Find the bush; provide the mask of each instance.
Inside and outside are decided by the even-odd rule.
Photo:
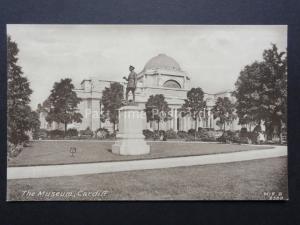
[[[255,132],[248,132],[248,137],[251,141],[251,143],[255,143],[255,145],[258,141],[258,139],[259,133]]]
[[[92,137],[94,133],[93,132],[88,126],[85,130],[80,130],[80,132],[79,132],[81,136],[88,136]]]
[[[190,136],[189,135],[186,131],[178,131],[177,133],[177,137],[182,139],[186,139]]]
[[[165,133],[166,139],[176,139],[177,138],[177,134],[174,130],[170,129],[172,130],[167,130]]]
[[[63,138],[65,133],[63,132],[65,131],[61,130],[55,129],[57,130],[52,130],[48,131],[48,135],[51,139],[58,138]]]
[[[96,133],[96,137],[102,139],[104,139],[108,138],[109,135],[109,131],[105,128],[100,128],[98,129],[97,129],[95,133]]]
[[[221,137],[217,138],[218,141],[228,143],[239,143],[248,144],[257,143],[258,135],[260,135],[256,132],[247,132],[243,127],[240,132],[226,131],[225,131]]]
[[[8,138],[7,136],[9,142],[15,145],[22,144],[25,142],[29,141],[29,136],[21,130],[17,130],[19,131],[12,132],[10,136],[8,133]],[[8,131],[9,133],[9,130]]]
[[[18,156],[23,149],[23,144],[21,144],[15,145],[9,142],[7,144],[7,150],[8,158],[12,158]]]
[[[36,140],[42,139],[46,139],[48,135],[48,131],[45,129],[39,129],[38,131],[33,133],[33,139]]]
[[[166,138],[166,132],[162,130],[156,131],[158,130],[154,131],[153,139],[156,140],[164,140],[165,142]]]
[[[70,137],[74,137],[78,136],[78,132],[77,129],[73,128],[69,129],[68,129],[66,133],[66,136]]]
[[[201,139],[200,138],[196,136],[196,137],[191,135],[187,135],[189,136],[184,140],[187,141],[201,141]]]
[[[146,130],[143,130],[143,135],[144,135],[146,139],[150,139],[154,138],[154,132],[148,129],[144,129]]]
[[[248,132],[246,128],[242,128],[239,135],[240,139],[240,143],[249,144],[253,143],[257,143],[257,141],[259,134],[260,127],[256,127],[253,132]]]
[[[178,132],[178,136],[183,137],[188,141],[206,141],[211,142],[216,141],[217,137],[217,131],[216,133],[213,129],[207,128],[203,128],[199,127],[195,135],[195,129],[190,129],[187,133],[183,131]]]
[[[234,143],[239,143],[240,145],[241,141],[241,138],[239,136],[239,132],[233,132],[231,138],[231,142]]]
[[[227,130],[229,131],[225,131],[221,137],[217,138],[217,141],[227,143],[240,143],[241,141],[240,136],[239,138],[239,133],[231,131]]]
[[[205,141],[209,142],[216,141],[216,136],[215,132],[208,129],[202,129],[202,130],[198,132],[197,136],[199,137],[201,141]]]
[[[196,130],[194,129],[189,129],[188,132],[189,135],[194,136],[195,136],[195,134]]]
[[[166,140],[167,138],[167,132],[170,136],[170,139],[173,134],[173,138],[174,136],[173,132],[174,132],[176,136],[176,132],[173,131],[172,133],[169,131],[165,132],[166,131],[161,130],[157,131],[158,130],[152,131],[148,129],[144,129],[146,130],[143,130],[143,135],[144,135],[146,139],[160,140],[163,139],[161,140]]]
[[[115,139],[116,137],[116,132],[109,134],[108,137],[110,139]]]

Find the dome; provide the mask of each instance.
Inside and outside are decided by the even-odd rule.
[[[168,56],[165,54],[160,54],[150,59],[145,65],[144,70],[151,69],[161,69],[174,70],[181,71],[180,65],[172,58]]]

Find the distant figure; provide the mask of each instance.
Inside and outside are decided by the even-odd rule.
[[[133,97],[133,103],[135,103],[135,92],[137,84],[137,75],[134,70],[135,68],[132,66],[130,66],[129,69],[130,72],[127,79],[124,75],[123,79],[125,79],[128,83],[127,82],[126,95],[126,102],[128,102],[128,95],[131,90]]]

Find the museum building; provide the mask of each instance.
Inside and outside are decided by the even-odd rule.
[[[136,93],[136,103],[141,106],[144,107],[150,95],[163,94],[171,110],[172,119],[165,122],[160,122],[160,129],[165,130],[171,129],[175,131],[187,131],[192,128],[195,128],[195,121],[189,116],[181,117],[180,108],[181,108],[187,96],[187,92],[192,88],[190,75],[184,71],[175,59],[165,54],[159,54],[148,61],[145,65],[142,71],[138,73],[138,78]],[[75,90],[77,94],[82,100],[79,105],[79,112],[83,115],[82,122],[78,124],[70,124],[67,128],[75,128],[82,131],[88,127],[94,131],[100,128],[106,128],[111,131],[113,130],[113,126],[109,121],[101,122],[100,115],[103,107],[101,102],[102,92],[105,88],[110,86],[113,81],[94,79],[86,79],[81,82],[80,87]],[[218,97],[227,97],[234,101],[230,91],[225,91],[212,94],[205,93],[204,98],[207,104],[206,112],[204,117],[198,119],[197,123],[198,127],[219,129],[211,113],[211,110],[215,102]],[[45,120],[45,115],[41,115],[41,126],[45,129],[56,129],[61,127],[56,124],[48,124]],[[144,129],[157,129],[157,122],[145,122]],[[231,125],[227,126],[227,129],[235,130],[240,128],[236,120]],[[126,83],[121,83],[126,90]],[[131,99],[132,95],[129,95],[129,99]]]

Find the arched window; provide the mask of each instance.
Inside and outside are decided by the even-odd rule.
[[[181,88],[181,86],[177,81],[173,80],[170,80],[166,81],[163,85],[163,87],[172,88]]]

